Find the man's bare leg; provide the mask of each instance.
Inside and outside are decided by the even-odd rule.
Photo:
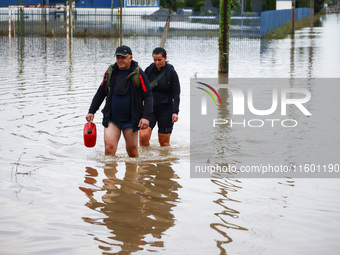
[[[139,156],[138,151],[138,131],[133,132],[133,129],[131,129],[123,131],[124,138],[125,138],[126,148],[127,154],[128,152],[129,157],[137,157]]]
[[[109,123],[107,128],[104,128],[104,135],[105,151],[105,155],[113,155],[113,157],[116,153],[119,140],[121,135],[121,131],[117,126],[112,123]]]

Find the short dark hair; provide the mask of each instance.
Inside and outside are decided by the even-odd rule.
[[[165,58],[167,54],[165,49],[161,47],[158,47],[154,49],[152,54],[154,55],[154,54],[158,55],[158,54],[162,53],[162,56]]]

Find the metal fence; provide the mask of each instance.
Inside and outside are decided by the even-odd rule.
[[[52,12],[48,9],[43,8],[27,9],[13,8],[11,15],[11,27],[12,35],[49,35],[66,36],[66,10],[55,10]],[[0,34],[4,35],[8,35],[9,31],[9,12],[7,8],[2,8],[4,9],[0,9]]]
[[[261,27],[260,33],[261,37],[265,34],[270,31],[272,32],[277,28],[285,24],[286,23],[291,21],[291,11],[292,10],[288,9],[287,10],[267,11],[262,12],[261,15],[261,23],[260,27]],[[310,16],[310,8],[296,8],[295,11],[295,20],[299,20]]]
[[[122,21],[122,34],[125,36],[137,35],[142,36],[161,36],[163,32],[166,20],[169,15],[148,15],[144,13],[123,13],[121,22],[119,13],[113,9],[86,9],[76,8],[73,17],[73,36],[103,36],[112,37],[119,36],[120,30],[120,24]],[[19,8],[15,8],[12,13],[12,35],[37,35],[66,36],[66,10],[59,10],[38,8],[32,9],[23,9],[21,14]],[[219,28],[219,13],[209,13],[205,14],[183,15],[175,14],[171,16],[170,28],[167,36],[218,36]],[[260,16],[247,16],[235,15],[231,17],[230,37],[253,38],[260,38]],[[4,8],[0,10],[0,34],[4,35],[8,35],[8,9]]]

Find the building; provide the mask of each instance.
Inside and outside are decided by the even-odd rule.
[[[276,10],[278,10],[291,9],[292,7],[292,0],[276,0]]]

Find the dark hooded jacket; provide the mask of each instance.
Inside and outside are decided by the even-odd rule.
[[[137,131],[139,129],[138,126],[140,119],[143,118],[150,120],[153,110],[153,99],[151,89],[147,78],[144,72],[140,68],[139,70],[140,86],[136,86],[136,85],[131,79],[127,80],[130,87],[131,102],[131,114],[133,127],[133,131]],[[111,102],[114,84],[115,76],[118,70],[118,65],[115,63],[113,67],[113,70],[110,82],[111,86],[108,91],[105,87],[105,79],[107,72],[105,73],[104,78],[95,95],[92,101],[91,105],[89,109],[89,113],[95,114],[106,97],[106,102],[104,107],[102,111],[103,115],[103,119],[102,123],[104,127],[108,127],[109,122],[111,113]],[[136,67],[137,67],[138,63],[132,60],[130,68],[128,70],[130,74]]]
[[[178,114],[179,110],[180,98],[180,86],[179,79],[177,73],[172,65],[168,63],[163,67],[159,71],[156,66],[153,62],[150,66],[145,69],[145,72],[147,76],[149,81],[151,82],[156,79],[156,77],[161,74],[165,68],[167,73],[157,82],[158,85],[152,90],[154,105],[154,109],[172,109],[172,113]]]

